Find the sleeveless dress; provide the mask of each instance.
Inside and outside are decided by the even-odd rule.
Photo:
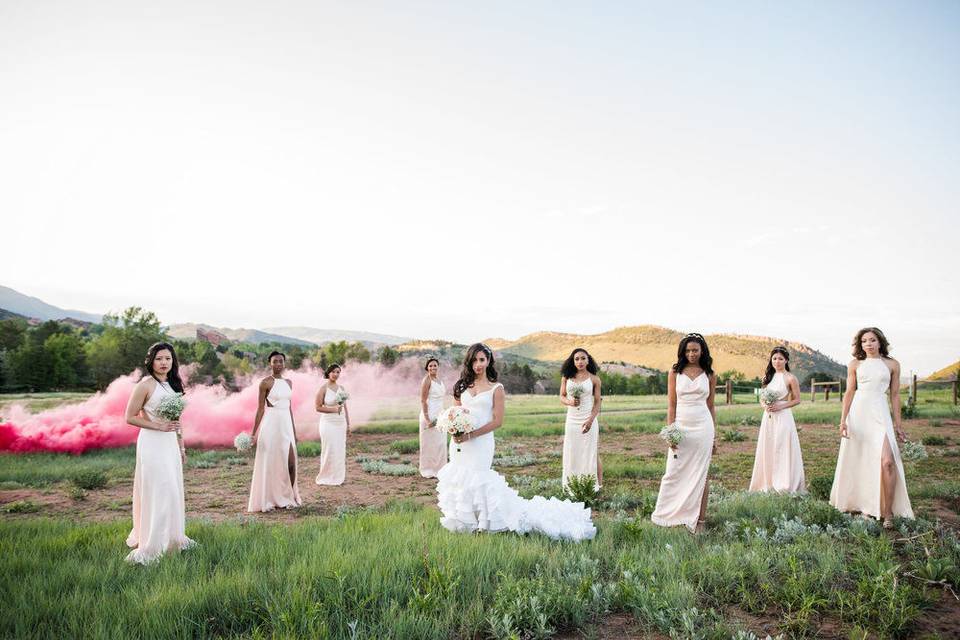
[[[319,432],[321,443],[320,469],[315,481],[319,485],[340,485],[344,483],[346,464],[346,437],[347,431],[346,416],[342,413],[320,413],[319,424]],[[336,406],[336,392],[328,387],[325,391],[324,406]]]
[[[892,515],[910,518],[914,517],[906,487],[904,471],[896,439],[886,393],[890,384],[890,370],[880,357],[861,360],[856,372],[857,386],[847,418],[848,437],[842,439],[829,503],[840,511],[861,513],[880,519],[881,479],[881,463],[884,438],[888,441],[898,471],[892,504]]]
[[[446,391],[444,383],[439,380],[431,380],[427,400],[428,416],[424,416],[421,409],[419,420],[420,424],[419,439],[420,448],[419,469],[422,477],[436,477],[439,471],[447,461],[447,435],[429,425],[437,416],[443,408]]]
[[[293,423],[290,410],[291,388],[286,379],[275,379],[267,397],[269,403],[265,407],[259,430],[247,512],[266,512],[278,507],[287,508],[302,505],[297,482],[297,454]],[[289,463],[292,455],[294,468],[292,478]]]
[[[596,530],[591,520],[591,510],[580,503],[537,496],[529,500],[520,497],[492,467],[495,445],[493,431],[464,442],[459,446],[451,439],[449,455],[451,461],[439,470],[437,483],[438,505],[442,514],[441,525],[452,532],[497,531],[510,531],[519,533],[538,532],[552,538],[577,541],[594,538]],[[477,426],[481,426],[489,422],[493,414],[494,390],[501,385],[497,384],[493,388],[475,395],[468,389],[462,394],[461,405],[469,410]]]
[[[802,493],[806,491],[804,470],[799,439],[792,410],[788,408],[774,413],[764,411],[758,437],[755,461],[749,492],[773,491],[784,493]],[[778,402],[788,398],[789,390],[783,373],[776,372],[766,388],[777,392]]]
[[[565,487],[570,476],[590,475],[594,477],[595,488],[599,489],[597,482],[599,426],[596,417],[588,433],[582,433],[583,426],[593,409],[594,403],[592,378],[588,378],[579,384],[585,388],[578,407],[568,406],[567,409],[563,445],[562,468],[562,482]],[[568,379],[567,384],[571,384],[574,380]]]
[[[706,402],[710,392],[710,378],[703,372],[693,380],[681,372],[676,375],[676,391],[677,397],[676,422],[683,435],[676,451],[667,448],[666,472],[661,481],[656,506],[651,518],[654,523],[661,526],[683,525],[694,531],[698,521],[704,489],[711,459],[715,432],[714,423]]]
[[[133,549],[126,557],[127,562],[146,564],[156,560],[167,551],[177,551],[194,546],[195,542],[185,535],[185,505],[181,453],[175,432],[164,432],[141,428],[137,442],[132,512],[133,527],[125,543]],[[175,393],[166,382],[158,382],[142,410],[151,421],[160,421],[155,412],[164,397]]]

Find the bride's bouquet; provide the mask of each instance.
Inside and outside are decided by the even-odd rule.
[[[234,445],[238,452],[244,452],[250,450],[253,445],[252,435],[245,432],[241,432],[234,438]]]
[[[350,394],[344,389],[340,388],[336,393],[335,398],[336,405],[343,406],[346,401],[350,398]]]
[[[186,402],[182,393],[173,393],[175,394],[165,396],[159,403],[155,412],[157,416],[168,421],[179,421],[186,406]],[[182,430],[178,426],[176,433],[178,439],[182,439]]]
[[[568,380],[566,389],[567,395],[571,397],[576,400],[580,400],[586,391],[585,386],[583,383],[576,382]]]
[[[675,423],[666,426],[662,428],[659,434],[660,438],[667,442],[670,447],[674,450],[673,457],[677,459],[677,454],[675,448],[679,445],[683,438],[683,434],[678,425]]]
[[[473,431],[477,428],[468,409],[458,406],[453,406],[441,412],[437,419],[435,428],[452,436],[462,436]],[[456,451],[461,451],[459,443]]]
[[[760,403],[766,407],[770,406],[779,400],[779,391],[766,387],[759,392]]]

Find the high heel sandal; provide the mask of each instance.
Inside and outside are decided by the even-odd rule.
[[[893,530],[894,526],[892,517],[887,517],[882,520],[882,528],[886,530]]]

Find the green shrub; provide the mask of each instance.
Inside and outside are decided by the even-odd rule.
[[[321,446],[319,441],[310,441],[300,440],[297,445],[297,452],[299,457],[318,457],[321,453]]]
[[[19,500],[3,505],[0,509],[5,513],[13,514],[20,513],[35,513],[40,511],[40,506],[32,501],[30,500]]]
[[[87,491],[81,487],[75,486],[70,488],[68,494],[70,498],[76,501],[82,501],[86,500],[87,496]]]
[[[594,476],[587,474],[571,476],[567,478],[567,485],[565,489],[565,494],[574,502],[581,502],[585,505],[592,508],[596,506],[599,491],[596,487],[596,480]]]
[[[397,476],[407,476],[417,474],[417,468],[408,464],[394,464],[388,463],[382,460],[370,460],[362,463],[361,467],[364,472],[380,475]]]
[[[808,483],[808,492],[814,497],[821,500],[829,500],[833,482],[833,478],[829,476],[815,476]]]
[[[105,487],[108,483],[108,478],[105,472],[98,470],[82,470],[73,475],[71,479],[74,485],[79,488],[85,490],[93,490]]]
[[[721,440],[724,442],[740,442],[748,439],[747,435],[736,429],[723,429],[721,432]]]
[[[392,442],[388,447],[390,450],[400,454],[408,454],[417,453],[419,450],[419,439],[405,439],[403,440],[397,440]]]
[[[493,466],[502,467],[520,467],[531,466],[537,464],[537,460],[535,456],[531,454],[522,454],[518,455],[506,455],[498,456],[493,459]]]
[[[936,435],[926,435],[921,440],[922,444],[929,446],[943,446],[948,444],[948,439],[942,436]]]

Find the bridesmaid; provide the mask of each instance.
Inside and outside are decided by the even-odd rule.
[[[350,429],[349,413],[346,403],[340,404],[336,403],[337,392],[342,388],[336,383],[342,371],[339,364],[331,364],[325,371],[326,382],[319,389],[316,398],[316,410],[320,413],[319,428],[321,443],[320,470],[316,478],[316,485],[342,485],[345,479],[346,459],[346,437]]]
[[[751,492],[773,491],[785,493],[802,493],[806,491],[803,465],[799,439],[791,408],[800,404],[800,392],[798,379],[789,371],[789,353],[784,347],[778,346],[771,351],[762,386],[777,393],[778,401],[766,406],[759,431],[754,468],[749,488]]]
[[[155,561],[167,551],[177,551],[191,547],[196,543],[185,535],[185,506],[182,467],[185,457],[179,422],[163,420],[155,413],[163,398],[183,392],[183,386],[178,370],[178,363],[173,346],[164,342],[158,342],[149,347],[145,361],[146,375],[137,383],[127,405],[125,417],[127,423],[140,429],[137,441],[132,513],[133,527],[125,543],[133,549],[126,557],[126,561],[143,564]]]
[[[434,428],[437,416],[443,408],[444,398],[446,391],[444,383],[438,378],[439,366],[439,360],[434,357],[429,357],[425,366],[426,374],[421,382],[420,393],[421,412],[419,417],[420,427],[419,437],[420,443],[420,455],[419,464],[421,476],[429,478],[437,476],[437,472],[447,463],[447,438],[445,434]]]
[[[693,332],[682,339],[678,348],[678,359],[668,376],[668,424],[677,424],[684,436],[676,448],[668,451],[665,474],[662,478],[655,510],[652,515],[653,523],[662,526],[684,525],[692,531],[701,532],[704,527],[709,492],[708,471],[715,444],[714,438],[716,418],[714,402],[716,380],[708,347],[702,335]]]
[[[252,432],[252,437],[256,446],[256,453],[247,512],[257,511],[266,512],[278,507],[287,508],[300,506],[302,502],[299,493],[297,478],[298,465],[297,454],[297,441],[291,403],[292,381],[281,377],[285,366],[285,354],[273,350],[268,359],[273,374],[260,381],[258,407]]]
[[[884,529],[893,528],[893,516],[914,517],[906,487],[903,467],[897,443],[907,441],[901,423],[899,388],[900,364],[889,356],[889,343],[880,329],[869,327],[859,330],[853,341],[853,359],[848,366],[847,389],[844,395],[840,428],[841,442],[830,502],[837,510],[859,513],[881,519]]]
[[[594,478],[595,489],[599,490],[602,484],[602,471],[598,455],[599,425],[597,421],[602,399],[601,392],[601,383],[596,362],[585,349],[576,347],[561,367],[562,378],[560,392],[560,402],[567,407],[563,448],[562,469],[562,482],[565,487],[570,476],[590,475]],[[568,395],[568,387],[576,383],[582,387],[583,392],[579,399]]]

